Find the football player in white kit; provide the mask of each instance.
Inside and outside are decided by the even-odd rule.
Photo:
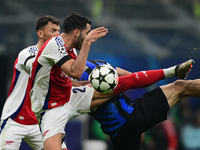
[[[68,15],[63,24],[63,33],[45,42],[39,51],[32,68],[31,75],[28,83],[27,92],[31,95],[26,94],[26,98],[31,98],[32,105],[32,109],[37,115],[41,115],[41,127],[45,150],[60,150],[63,137],[65,136],[65,131],[64,131],[66,123],[71,119],[82,114],[87,113],[92,109],[97,107],[111,98],[131,88],[140,88],[135,86],[135,82],[140,82],[143,88],[144,84],[147,86],[165,78],[165,73],[160,69],[155,76],[155,74],[142,72],[145,76],[150,76],[151,80],[146,82],[145,78],[139,79],[135,73],[123,77],[119,77],[118,85],[114,91],[106,94],[99,93],[92,88],[90,84],[83,86],[75,87],[69,77],[80,78],[85,68],[87,58],[91,44],[99,38],[104,36],[108,33],[108,29],[101,27],[91,30],[91,21],[83,15],[73,12]],[[200,96],[200,80],[194,80],[190,81],[178,80],[179,81],[161,87],[161,94],[167,99],[170,108],[183,96]],[[189,64],[184,68],[182,68],[182,74],[186,74],[190,69],[195,61],[191,60]],[[74,48],[80,49],[79,55],[77,57]],[[174,74],[176,73],[176,67],[171,67]],[[83,83],[77,81],[77,86]],[[85,83],[89,83],[87,80]]]
[[[30,82],[28,82],[27,93],[25,99],[30,97],[29,92],[31,96],[32,109],[38,116],[43,110],[43,115],[41,121],[41,129],[43,136],[44,145],[44,149],[61,149],[62,138],[64,134],[65,125],[68,118],[66,111],[68,111],[74,114],[75,108],[81,110],[76,114],[77,116],[90,110],[90,105],[92,96],[95,90],[89,85],[76,88],[77,87],[72,87],[72,83],[70,80],[69,76],[76,78],[80,78],[84,70],[86,63],[87,58],[91,44],[99,38],[104,36],[108,33],[108,29],[101,27],[91,30],[91,23],[89,19],[77,13],[72,12],[64,21],[63,33],[45,42],[43,46],[40,49],[35,60],[32,65],[33,65],[31,72]],[[82,49],[75,61],[72,57],[76,57],[76,54],[73,48]],[[77,93],[76,95],[71,94],[71,91]],[[51,95],[51,91],[54,91],[55,94]],[[63,71],[59,68],[60,67],[65,70]],[[67,103],[71,99],[71,103]],[[71,105],[64,105],[69,104]]]
[[[32,67],[32,62],[33,62],[38,51],[41,48],[45,41],[59,34],[60,30],[60,20],[52,16],[47,15],[38,19],[36,23],[36,30],[38,38],[38,42],[36,45],[30,46],[24,49],[18,54],[18,58],[15,61],[13,71],[13,77],[11,85],[9,91],[8,97],[4,105],[1,118],[1,129],[0,133],[1,146],[1,150],[14,149],[19,149],[22,141],[22,139],[35,150],[39,150],[43,149],[42,136],[39,127],[38,121],[35,116],[35,113],[31,109],[31,101],[24,98],[27,86],[30,71]]]

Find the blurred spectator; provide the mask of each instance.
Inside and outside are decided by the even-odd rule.
[[[196,111],[191,113],[191,118],[190,122],[186,123],[183,127],[180,132],[180,136],[181,140],[184,150],[200,150],[200,113]]]
[[[177,7],[181,8],[183,11],[187,12],[187,14],[191,15],[189,16],[194,16],[193,8],[192,3],[192,1],[190,0],[175,0],[174,3]]]
[[[191,111],[190,100],[191,102],[190,98],[182,98],[169,112],[169,114],[173,121],[176,128],[177,133],[180,140],[180,130],[184,124],[185,124],[190,121],[191,115]],[[178,150],[183,150],[183,147],[182,142],[179,141]]]
[[[186,122],[188,122],[191,114],[190,99],[191,98],[183,98],[169,111],[169,115],[172,117],[173,121],[174,122],[176,127],[179,128]]]
[[[95,0],[94,2],[93,0],[92,11],[92,17],[96,19],[101,19],[102,16],[103,6],[104,3],[103,0]]]
[[[158,149],[173,150],[177,150],[178,148],[178,143],[179,145],[178,138],[179,140],[178,135],[176,131],[176,129],[172,120],[169,117],[169,119],[155,126],[155,127],[148,131],[144,134],[142,148],[145,149]]]
[[[91,117],[89,117],[89,140],[100,140],[106,142],[107,146],[107,150],[114,150],[114,149],[111,142],[110,137],[102,132],[101,128],[99,123]]]
[[[197,20],[200,20],[200,0],[192,0],[193,11],[195,16]]]

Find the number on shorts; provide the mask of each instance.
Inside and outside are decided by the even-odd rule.
[[[73,93],[77,93],[77,91],[83,92],[82,93],[86,91],[86,90],[85,86],[83,89],[79,88],[75,88],[73,89]]]

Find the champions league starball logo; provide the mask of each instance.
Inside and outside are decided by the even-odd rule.
[[[58,49],[59,53],[64,54],[66,54],[67,53],[65,47],[63,46],[59,46]]]

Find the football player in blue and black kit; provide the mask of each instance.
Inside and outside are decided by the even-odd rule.
[[[140,148],[141,134],[151,128],[157,124],[167,119],[167,112],[170,108],[166,100],[166,96],[165,98],[161,91],[160,93],[160,88],[156,88],[156,89],[146,93],[142,97],[135,99],[130,98],[125,94],[120,94],[116,96],[93,111],[88,114],[93,117],[97,121],[100,123],[102,131],[106,134],[110,136],[113,146],[115,150],[139,150]],[[88,80],[88,77],[91,72],[96,66],[104,64],[109,64],[105,61],[99,60],[89,60],[86,64],[85,70],[82,76],[79,81]],[[117,67],[113,66],[117,71],[119,76],[127,75],[132,73]],[[136,73],[136,78],[141,78],[142,73]],[[141,82],[136,83],[136,87],[142,87]],[[145,75],[147,78],[148,73],[143,72]],[[180,77],[183,78],[185,77]],[[152,79],[147,79],[150,80]]]

